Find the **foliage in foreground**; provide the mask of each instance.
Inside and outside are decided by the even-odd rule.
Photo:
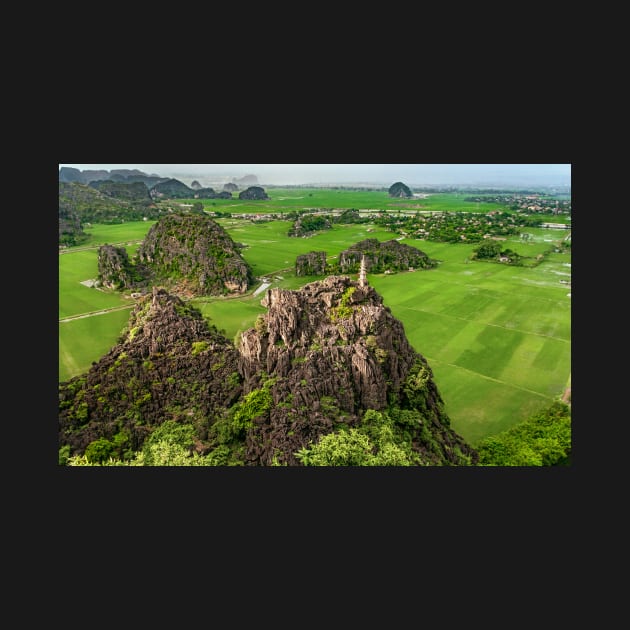
[[[571,448],[571,408],[563,402],[556,401],[548,408],[504,432],[484,439],[477,447],[479,455],[479,466],[549,466],[566,465],[570,464]]]
[[[346,427],[323,436],[317,443],[295,454],[304,466],[412,466],[423,465],[420,456],[412,450],[410,435],[405,426],[417,423],[417,412],[398,410],[387,412],[367,410],[359,427]],[[480,466],[553,466],[570,464],[571,450],[571,411],[569,406],[558,401],[545,410],[506,431],[483,440],[477,448]],[[203,456],[194,451],[194,427],[167,420],[147,438],[142,449],[131,458],[123,460],[113,456],[95,458],[93,453],[70,457],[60,452],[60,465],[77,466],[213,466],[240,465],[227,445],[235,437],[234,432],[241,432],[250,424],[244,420],[246,405],[242,405],[230,415],[231,424],[237,422],[228,436],[223,436],[216,449]],[[254,401],[253,397],[247,404],[269,403],[266,397]],[[261,391],[256,390],[255,395],[261,398]]]
[[[412,451],[410,436],[401,431],[388,414],[369,409],[364,415],[361,425],[355,428],[344,428],[326,435],[310,448],[302,448],[296,455],[303,465],[310,466],[408,466],[421,464],[418,455]]]

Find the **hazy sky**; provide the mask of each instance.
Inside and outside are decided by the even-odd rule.
[[[260,184],[357,183],[371,183],[389,185],[397,181],[410,185],[515,185],[542,186],[569,185],[571,181],[571,164],[58,164],[63,166],[87,170],[137,169],[147,173],[168,177],[187,176],[192,177],[229,179],[249,174],[256,175]]]

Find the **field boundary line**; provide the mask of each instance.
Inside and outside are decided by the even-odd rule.
[[[556,396],[551,396],[523,387],[480,373],[460,365],[447,362],[435,358],[431,358],[426,355],[423,355],[430,365],[432,364],[440,364],[446,366],[463,370],[487,380],[510,387],[535,395],[548,400],[553,400]],[[562,396],[562,393],[558,395]]]
[[[81,314],[74,315],[59,319],[59,323],[66,323],[77,319],[90,317],[95,316],[126,309],[130,309],[134,307],[135,303],[134,304],[124,305],[116,307],[108,308]]]

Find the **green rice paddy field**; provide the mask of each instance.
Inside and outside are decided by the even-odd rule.
[[[502,207],[494,203],[481,203],[464,201],[468,194],[462,193],[432,194],[425,198],[404,200],[390,198],[387,191],[336,190],[317,188],[285,189],[264,188],[270,200],[252,202],[236,198],[230,199],[183,199],[171,202],[171,205],[188,204],[201,201],[207,209],[233,213],[284,212],[306,208],[339,208],[400,210],[485,212]]]
[[[516,267],[469,260],[475,245],[434,243],[429,241],[404,240],[441,262],[436,269],[387,275],[368,274],[368,280],[403,324],[410,343],[428,360],[454,429],[474,445],[485,437],[503,431],[545,407],[560,396],[570,380],[571,364],[571,287],[560,280],[571,281],[571,254],[550,253],[537,267]],[[64,381],[86,371],[115,344],[128,319],[133,299],[80,284],[97,276],[97,246],[104,243],[124,244],[131,256],[153,222],[141,222],[110,226],[96,225],[86,230],[93,239],[86,245],[59,255],[59,381]],[[287,238],[290,221],[279,221],[257,224],[236,217],[218,220],[236,241],[245,245],[243,255],[257,276],[267,278],[273,286],[295,289],[318,277],[296,277],[293,271],[296,255],[315,250],[325,250],[331,258],[350,245],[365,238],[394,239],[396,235],[367,224],[339,226],[310,238]],[[246,296],[194,300],[194,304],[232,340],[252,325],[258,314],[266,311],[260,304],[263,294],[253,295],[260,282]],[[383,204],[392,202],[384,193],[331,191],[319,192],[321,199],[313,201],[313,207],[378,207],[373,195],[383,195]],[[516,237],[505,245],[523,255],[535,256],[546,251],[567,234],[566,230],[526,229],[534,237],[527,243]],[[455,195],[443,195],[442,205],[456,205]],[[280,190],[273,197],[297,195],[298,191]],[[86,317],[76,317],[108,309],[117,309]]]

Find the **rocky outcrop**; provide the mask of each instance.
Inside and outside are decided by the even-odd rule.
[[[302,276],[325,275],[326,271],[326,251],[311,251],[310,253],[296,256],[295,271],[296,276]]]
[[[307,213],[298,217],[293,223],[287,234],[290,237],[306,237],[323,230],[328,230],[332,228],[332,223],[329,217]]]
[[[253,280],[250,267],[242,257],[238,248],[227,232],[210,217],[194,214],[174,214],[163,218],[151,227],[137,253],[138,261],[152,271],[154,282],[183,295],[195,296],[208,295],[221,295],[246,292]]]
[[[223,190],[231,193],[238,190],[238,185],[234,183],[230,182],[223,185]]]
[[[340,253],[338,259],[338,268],[341,273],[354,273],[358,272],[361,260],[364,256],[367,272],[380,273],[396,271],[434,268],[438,264],[436,260],[431,259],[427,254],[414,247],[401,243],[396,240],[383,241],[374,238],[361,241]]]
[[[98,278],[102,286],[107,288],[116,290],[133,288],[134,282],[134,271],[125,248],[106,244],[98,248]]]
[[[270,199],[262,187],[256,186],[250,186],[245,190],[239,193],[239,199],[246,200],[266,200]]]
[[[335,223],[342,224],[347,224],[366,223],[372,221],[371,217],[366,216],[362,216],[358,210],[354,209],[342,209],[339,214],[333,217]]]

